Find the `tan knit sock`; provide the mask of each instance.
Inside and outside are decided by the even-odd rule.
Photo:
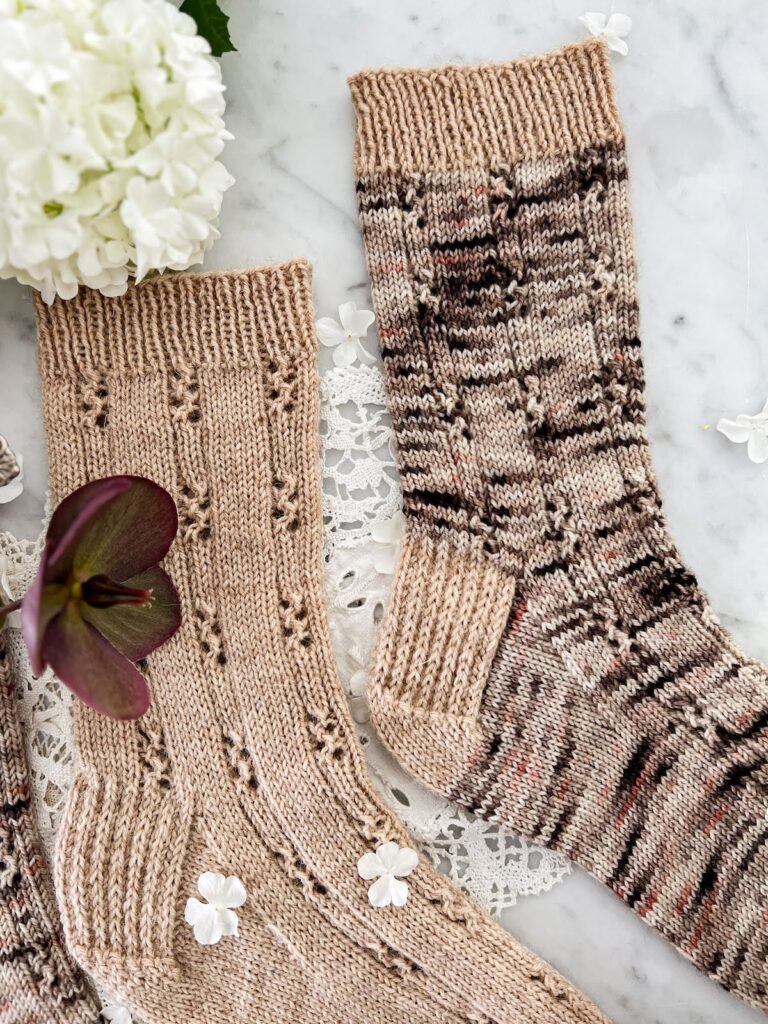
[[[404,908],[373,909],[355,867],[359,857],[387,839],[407,846],[408,838],[372,792],[335,673],[325,619],[318,447],[318,400],[309,266],[298,261],[271,269],[223,275],[186,275],[156,279],[111,300],[86,291],[70,302],[38,307],[41,369],[54,499],[89,479],[120,472],[148,475],[170,490],[179,505],[181,532],[165,563],[181,593],[184,614],[181,632],[147,660],[153,706],[138,723],[114,723],[77,705],[78,768],[59,843],[58,884],[67,936],[83,965],[149,1021],[165,1024],[308,1021],[329,1024],[429,1024],[445,1022],[594,1022],[605,1019],[548,967],[494,925],[421,860],[408,882],[410,895]],[[249,895],[240,915],[240,935],[201,948],[183,920],[183,906],[206,869],[240,876]]]
[[[768,881],[768,672],[736,648],[683,564],[667,531],[648,451],[626,156],[605,43],[592,40],[551,54],[498,66],[362,74],[351,82],[358,114],[358,196],[391,396],[408,524],[400,567],[370,686],[372,715],[389,746],[419,779],[487,819],[514,828],[567,854],[612,888],[707,975],[768,1011],[768,936],[765,912]]]

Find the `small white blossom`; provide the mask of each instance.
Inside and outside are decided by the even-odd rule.
[[[247,896],[243,883],[235,876],[225,876],[212,872],[203,872],[198,879],[198,890],[207,903],[192,897],[188,899],[185,910],[185,922],[193,928],[196,941],[203,945],[217,944],[223,936],[238,936],[238,917],[234,910],[245,903]]]
[[[327,347],[334,348],[333,359],[335,365],[339,367],[349,366],[359,357],[368,362],[376,361],[363,349],[361,341],[367,334],[368,328],[376,321],[373,312],[364,309],[358,310],[355,302],[347,302],[339,306],[339,322],[329,317],[320,318],[316,324],[319,341]]]
[[[390,905],[401,907],[406,903],[408,892],[408,885],[400,879],[411,874],[418,862],[418,853],[409,847],[400,848],[396,842],[391,841],[377,847],[375,853],[368,852],[360,858],[357,865],[358,872],[361,878],[367,881],[377,879],[368,889],[369,902],[373,907],[381,908]]]
[[[218,158],[229,135],[222,120],[225,107],[220,67],[192,19],[166,0],[30,0],[0,4],[0,279],[13,277],[40,290],[46,302],[74,296],[83,284],[112,297],[124,293],[130,276],[140,279],[151,270],[181,270],[199,262],[218,236],[217,221],[224,192],[233,182]]]
[[[577,19],[584,24],[593,36],[603,38],[610,49],[624,56],[628,55],[628,45],[624,38],[630,33],[632,26],[632,20],[628,15],[620,13],[612,13],[608,15],[597,12],[588,12]]]
[[[23,459],[21,455],[16,455],[15,460],[19,468],[18,473],[4,485],[0,487],[0,505],[11,502],[22,494],[24,487],[24,482]]]
[[[130,1010],[126,1007],[117,1003],[110,1003],[101,1010],[100,1015],[111,1024],[132,1024],[133,1020]]]
[[[722,417],[717,424],[717,430],[722,433],[731,441],[737,443],[746,443],[748,456],[752,462],[760,464],[768,460],[768,400],[762,410],[754,416],[743,414],[738,415],[734,421]]]
[[[403,513],[398,510],[390,519],[374,522],[371,527],[372,561],[377,572],[386,575],[391,575],[395,571],[405,520]]]

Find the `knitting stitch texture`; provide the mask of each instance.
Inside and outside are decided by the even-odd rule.
[[[552,970],[482,915],[422,860],[408,880],[409,896],[405,908],[374,909],[355,867],[359,857],[385,840],[408,845],[408,837],[374,795],[334,669],[324,607],[316,358],[309,266],[300,260],[278,267],[233,274],[184,275],[155,279],[114,300],[87,291],[71,302],[37,303],[41,373],[54,499],[91,478],[117,473],[149,475],[176,496],[181,529],[165,563],[182,596],[183,622],[178,634],[146,660],[153,701],[149,714],[136,723],[115,723],[78,705],[76,727],[79,762],[59,842],[58,884],[67,936],[79,959],[101,982],[153,1024],[314,1021],[329,1024],[602,1022],[604,1018]],[[184,905],[205,869],[239,876],[249,896],[240,917],[240,934],[209,947],[198,947],[183,920]]]
[[[768,675],[727,636],[677,552],[666,528],[648,449],[626,156],[604,42],[592,40],[548,55],[490,67],[364,73],[350,81],[358,117],[356,160],[358,198],[397,438],[407,524],[400,565],[370,684],[371,713],[387,744],[417,777],[482,817],[511,827],[570,856],[607,884],[711,978],[763,1009],[768,1009],[767,845]]]
[[[0,1024],[95,1024],[99,1019],[98,1005],[80,970],[70,957],[64,945],[47,862],[44,857],[34,818],[22,730],[18,715],[15,683],[2,629],[0,629]]]

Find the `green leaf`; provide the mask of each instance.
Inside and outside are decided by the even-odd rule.
[[[227,52],[237,51],[230,38],[228,26],[229,18],[220,8],[217,0],[184,0],[180,8],[182,12],[192,17],[196,22],[199,34],[207,40],[211,47],[212,54],[218,57]]]

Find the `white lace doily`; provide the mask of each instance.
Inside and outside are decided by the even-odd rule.
[[[549,889],[567,875],[571,867],[563,857],[480,820],[426,790],[405,773],[389,755],[368,721],[365,693],[368,666],[377,629],[388,600],[397,553],[392,550],[388,574],[377,571],[373,561],[381,562],[381,546],[371,542],[375,526],[393,518],[400,509],[400,493],[383,377],[378,367],[352,367],[328,371],[321,383],[327,553],[326,575],[331,632],[340,675],[374,780],[381,793],[437,867],[442,870],[480,906],[495,916],[515,903],[519,895],[533,895]]]
[[[8,651],[17,684],[20,716],[24,732],[35,800],[35,811],[42,840],[48,856],[52,858],[56,830],[60,821],[71,777],[74,750],[71,705],[73,699],[69,691],[61,685],[49,669],[39,678],[34,678],[20,630],[11,618],[12,627],[7,630]],[[23,597],[33,581],[43,545],[45,525],[36,541],[19,541],[7,533],[0,533],[0,573],[3,585],[14,598]]]
[[[364,687],[376,630],[385,610],[397,554],[372,538],[378,526],[396,518],[401,504],[383,378],[377,366],[333,368],[321,378],[327,585],[330,626],[340,674],[374,780],[381,793],[437,867],[443,871],[481,907],[494,915],[515,904],[518,896],[539,894],[563,879],[570,869],[567,860],[480,820],[426,791],[396,765],[368,722]],[[19,629],[9,629],[11,659],[20,683],[19,696],[40,831],[50,856],[72,771],[73,749],[70,693],[47,671],[39,680],[33,677]],[[0,575],[5,562],[6,587],[15,598],[22,597],[33,579],[43,541],[24,542],[0,532]]]

